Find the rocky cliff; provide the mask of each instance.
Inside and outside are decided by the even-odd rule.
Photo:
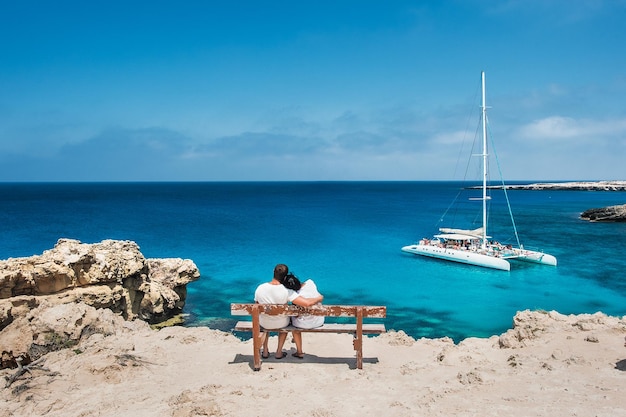
[[[11,258],[0,261],[0,343],[3,367],[14,364],[17,357],[31,358],[27,351],[32,348],[22,343],[13,344],[15,338],[9,336],[12,326],[22,328],[24,324],[21,319],[26,319],[31,324],[36,322],[32,312],[42,305],[49,306],[82,303],[97,309],[107,309],[127,320],[140,319],[149,323],[162,322],[182,312],[186,297],[186,285],[200,277],[197,266],[191,261],[178,258],[162,259],[145,259],[135,242],[108,240],[93,244],[86,244],[76,240],[60,239],[54,248],[39,255],[21,258]],[[31,344],[37,337],[32,335]]]

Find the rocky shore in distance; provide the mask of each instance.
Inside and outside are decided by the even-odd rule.
[[[626,191],[626,181],[587,181],[583,182],[567,182],[545,183],[538,183],[519,185],[507,185],[506,188],[510,190],[559,190],[582,191]],[[503,188],[500,186],[496,186],[492,188]]]
[[[135,242],[129,241],[105,240],[99,243],[87,244],[71,239],[60,239],[54,248],[35,256],[0,260],[0,322],[1,358],[0,369],[30,363],[49,352],[77,345],[81,339],[96,333],[105,334],[115,333],[115,326],[111,325],[111,316],[118,316],[129,323],[138,318],[144,325],[162,322],[182,313],[186,298],[186,285],[200,277],[199,269],[191,260],[178,258],[156,259],[146,259]]]
[[[626,191],[626,181],[596,181],[594,182],[570,182],[548,183],[538,183],[519,185],[506,185],[507,190],[547,190],[590,191]],[[626,222],[626,204],[606,207],[589,209],[583,212],[580,217],[581,219],[596,222]],[[495,189],[502,189],[501,185],[488,187]],[[475,189],[480,187],[471,187]]]

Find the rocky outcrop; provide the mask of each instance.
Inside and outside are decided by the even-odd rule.
[[[35,308],[44,300],[53,304],[83,302],[96,308],[107,308],[129,320],[138,318],[153,323],[168,319],[182,311],[186,297],[186,284],[199,279],[199,270],[192,261],[178,258],[162,259],[145,259],[135,242],[108,240],[93,244],[86,244],[76,240],[60,239],[53,249],[45,251],[40,255],[21,258],[12,258],[0,261],[0,330],[10,323],[16,316],[20,316]]]
[[[2,357],[2,367],[16,365],[16,358],[22,358],[24,364],[50,350],[71,346],[87,334],[95,332],[107,334],[115,331],[119,324],[113,325],[112,317],[117,317],[116,322],[132,321],[136,319],[149,323],[159,323],[181,313],[186,299],[186,285],[199,278],[199,270],[192,261],[178,258],[160,259],[145,259],[135,242],[108,240],[93,244],[85,244],[76,240],[60,239],[54,248],[39,255],[21,258],[11,258],[0,261],[0,334]]]
[[[43,300],[38,307],[31,310],[26,314],[17,318],[1,332],[2,346],[0,368],[16,368],[18,361],[25,366],[50,352],[68,348],[75,349],[76,353],[80,353],[80,342],[96,334],[102,337],[130,332],[150,331],[149,324],[141,320],[127,321],[109,309],[96,309],[81,302],[77,303],[71,303],[55,304],[49,300]]]
[[[526,310],[517,312],[513,320],[513,328],[499,336],[499,347],[503,349],[513,349],[522,348],[532,343],[546,334],[550,333],[567,331],[573,333],[581,331],[589,333],[585,340],[589,342],[593,342],[595,337],[593,333],[594,330],[605,328],[611,328],[620,329],[626,332],[626,317],[621,318],[610,316],[600,312],[592,314],[568,315],[564,315],[555,311],[537,311]]]
[[[581,215],[581,219],[596,222],[626,222],[626,204],[622,205],[618,205],[601,208],[595,208],[584,211]]]

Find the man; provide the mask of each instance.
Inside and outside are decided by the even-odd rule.
[[[298,295],[295,291],[287,289],[282,284],[289,271],[288,266],[284,264],[277,264],[274,269],[274,274],[271,281],[258,286],[255,292],[254,301],[260,304],[288,304],[288,302],[305,307],[309,307],[323,300],[323,296],[319,296],[314,298],[305,298]],[[265,330],[278,329],[288,326],[290,321],[289,316],[272,316],[261,314],[259,318],[260,324]],[[286,340],[287,332],[279,332],[278,337],[278,344],[275,356],[276,359],[282,359],[285,355],[282,349]],[[263,333],[263,358],[269,358],[267,331]]]

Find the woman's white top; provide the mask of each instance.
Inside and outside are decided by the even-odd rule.
[[[324,322],[324,316],[304,315],[299,316],[295,317],[291,317],[292,325],[299,328],[308,329],[314,328],[322,326]],[[307,298],[314,298],[322,295],[318,292],[317,287],[313,280],[309,279],[302,284],[302,286],[298,292],[298,295]],[[309,308],[315,308],[315,304],[314,306]]]

